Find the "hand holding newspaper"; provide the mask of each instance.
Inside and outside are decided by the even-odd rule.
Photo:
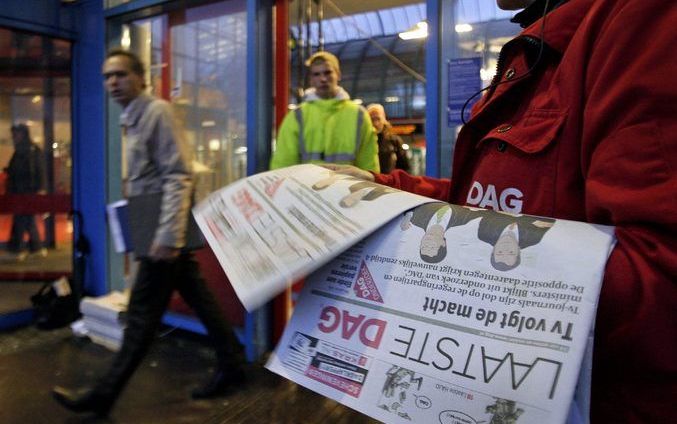
[[[247,309],[256,308],[298,278],[308,276],[293,316],[267,366],[271,370],[379,420],[400,423],[564,423],[568,416],[586,423],[588,379],[578,377],[589,340],[606,259],[614,244],[612,228],[549,218],[510,214],[453,205],[342,176],[310,164],[256,175],[216,193],[195,209],[196,219]],[[575,391],[584,395],[572,403]]]

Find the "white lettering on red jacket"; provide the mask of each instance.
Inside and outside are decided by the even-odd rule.
[[[523,204],[522,198],[523,194],[518,188],[507,188],[503,190],[498,195],[496,188],[493,184],[488,184],[486,188],[478,181],[474,181],[468,193],[466,201],[468,205],[478,206],[482,208],[490,208],[497,211],[502,211],[517,214],[521,213]]]

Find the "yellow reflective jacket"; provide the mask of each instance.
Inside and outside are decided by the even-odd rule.
[[[369,171],[379,172],[377,136],[374,132],[369,116],[365,109],[351,101],[345,91],[340,89],[336,97],[331,99],[321,99],[311,94],[298,108],[289,112],[284,118],[277,137],[276,149],[271,159],[270,168],[274,169],[302,163],[329,163],[350,164]]]

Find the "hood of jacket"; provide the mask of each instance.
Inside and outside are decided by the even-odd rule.
[[[304,101],[308,102],[318,100],[329,100],[331,99],[323,99],[318,96],[316,92],[315,88],[309,88],[304,91]],[[349,94],[343,88],[339,86],[336,94],[331,100],[350,100]]]

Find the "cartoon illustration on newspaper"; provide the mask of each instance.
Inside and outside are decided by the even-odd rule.
[[[415,406],[415,397],[421,388],[423,378],[419,376],[417,377],[415,372],[405,368],[394,365],[387,371],[378,406],[383,409],[390,412],[395,413],[400,417],[410,420],[412,419],[407,411]]]
[[[486,412],[492,414],[489,424],[513,424],[517,423],[519,417],[525,410],[516,407],[516,402],[508,399],[496,398],[496,400],[492,405],[487,405]]]

